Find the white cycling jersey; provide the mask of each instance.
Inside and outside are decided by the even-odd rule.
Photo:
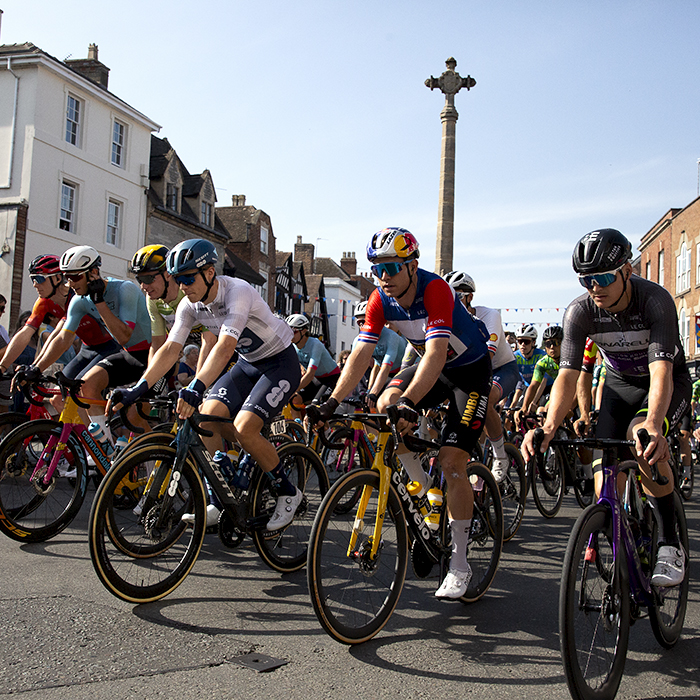
[[[476,317],[480,319],[485,325],[489,334],[488,346],[491,351],[495,351],[492,357],[492,367],[494,371],[504,365],[511,362],[515,361],[515,356],[510,346],[506,341],[500,312],[492,308],[481,306],[475,306],[474,310]]]
[[[218,336],[222,334],[229,335],[237,339],[236,349],[249,363],[265,359],[277,354],[290,346],[293,332],[285,322],[274,315],[257,291],[249,284],[241,279],[218,275],[218,292],[213,302],[206,304],[199,302],[192,303],[186,297],[178,305],[174,324],[167,339],[184,345],[191,330],[195,325],[200,325]]]

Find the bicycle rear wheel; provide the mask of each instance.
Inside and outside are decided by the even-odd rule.
[[[307,579],[312,605],[321,625],[328,634],[341,643],[356,644],[369,640],[384,627],[396,606],[405,580],[408,558],[408,537],[405,518],[399,498],[393,486],[389,488],[387,509],[381,529],[381,539],[376,558],[372,561],[370,550],[377,514],[380,475],[374,470],[353,470],[336,482],[324,500],[314,522],[309,543]],[[336,507],[358,488],[364,492],[358,503],[348,513],[339,513]],[[357,527],[357,536],[351,547],[352,527]]]
[[[472,577],[466,592],[459,600],[467,603],[474,602],[482,597],[491,585],[496,573],[502,549],[504,528],[503,513],[499,489],[489,469],[481,463],[472,462],[467,465],[467,472],[474,490],[474,506],[468,548],[467,559],[472,571]],[[477,487],[479,478],[482,480],[481,488]],[[475,489],[474,482],[478,482]]]
[[[514,537],[522,522],[527,494],[527,480],[524,460],[518,449],[510,443],[506,443],[505,448],[509,463],[505,479],[498,485],[501,496],[504,525],[503,541],[507,542]]]
[[[282,529],[270,532],[264,529],[253,529],[252,536],[257,551],[265,563],[275,570],[285,573],[300,570],[306,564],[309,538],[313,523],[322,501],[329,488],[328,477],[319,456],[311,448],[299,443],[290,443],[278,448],[278,454],[288,479],[304,493],[304,497],[295,514],[291,523]],[[270,488],[271,482],[267,476],[258,469],[258,476],[252,492],[254,518],[269,518],[274,510],[277,498]]]
[[[84,449],[74,434],[70,435],[58,465],[49,483],[44,485],[43,480],[54,451],[46,449],[50,439],[56,443],[60,437],[62,424],[52,420],[43,419],[22,423],[8,433],[0,447],[0,529],[11,538],[21,542],[35,542],[48,540],[63,531],[72,521],[77,514],[84,500],[87,488],[87,464]],[[45,466],[33,481],[32,476],[38,461],[43,457]],[[74,478],[70,479],[60,475],[63,470],[76,469]]]
[[[674,491],[674,504],[676,512],[677,534],[686,556],[686,572],[684,580],[679,586],[659,588],[654,589],[654,602],[649,609],[649,617],[654,635],[660,645],[666,648],[672,648],[678,640],[682,632],[687,606],[689,583],[689,543],[686,519],[683,506],[679,496]],[[656,548],[655,546],[652,561],[656,559]]]
[[[129,602],[142,603],[158,600],[173,591],[186,577],[197,559],[206,532],[206,503],[203,483],[195,466],[188,458],[180,468],[180,477],[171,499],[164,499],[174,482],[171,478],[177,450],[169,445],[144,446],[131,451],[111,469],[102,481],[92,506],[88,530],[91,558],[98,577],[104,586],[114,595]],[[194,526],[188,527],[181,520],[183,513],[195,513]],[[137,501],[138,507],[123,506],[126,490],[130,492],[130,502]],[[155,474],[146,498],[141,501],[152,470]]]
[[[530,473],[533,499],[538,510],[544,518],[552,518],[560,511],[564,493],[564,476],[563,463],[558,446],[549,448],[544,455],[538,455],[536,459],[532,461]]]
[[[615,556],[613,552],[611,514],[606,506],[593,505],[580,515],[571,533],[564,561],[559,600],[559,617],[560,647],[567,683],[574,700],[612,700],[617,692],[624,670],[629,635],[630,617],[629,586],[624,547],[620,547]]]

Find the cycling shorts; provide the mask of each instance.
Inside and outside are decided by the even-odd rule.
[[[305,404],[317,400],[321,400],[325,395],[330,394],[335,387],[340,376],[339,372],[321,377],[314,377],[312,381],[303,389],[299,393]]]
[[[106,342],[98,345],[90,346],[84,345],[78,353],[63,369],[63,374],[70,379],[83,377],[87,371],[104,359],[109,356],[119,352],[121,347],[115,340],[111,339]]]
[[[124,349],[103,359],[96,364],[108,373],[108,387],[114,387],[132,383],[139,380],[147,367],[148,361],[149,350],[147,349],[130,352]]]
[[[493,385],[499,387],[501,392],[499,400],[513,393],[520,379],[520,374],[517,362],[513,360],[493,370]]]
[[[290,345],[284,350],[270,357],[251,363],[241,356],[228,373],[218,379],[205,399],[221,401],[227,408],[231,417],[235,416],[240,410],[256,414],[266,422],[275,417],[289,401],[301,381],[301,370],[294,347]]]
[[[452,368],[445,368],[433,387],[417,405],[419,409],[433,408],[449,399],[447,416],[440,440],[441,446],[456,447],[468,453],[474,449],[484,426],[492,382],[490,357],[486,356],[470,364]],[[413,365],[401,371],[387,386],[392,388],[397,387],[403,392],[407,389],[420,365]]]

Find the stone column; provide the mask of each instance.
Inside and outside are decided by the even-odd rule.
[[[470,75],[463,79],[455,70],[457,63],[453,57],[446,60],[447,70],[438,78],[431,77],[424,82],[431,90],[439,88],[446,96],[445,105],[441,113],[442,129],[442,145],[438,221],[435,262],[435,272],[441,275],[453,270],[454,207],[455,179],[456,123],[459,115],[454,105],[454,95],[464,86],[468,91],[477,83]]]

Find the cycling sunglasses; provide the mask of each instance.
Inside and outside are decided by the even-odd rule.
[[[153,283],[157,276],[157,274],[141,274],[136,276],[136,279],[139,284],[149,285]]]
[[[600,287],[606,287],[610,285],[615,281],[617,273],[625,266],[623,265],[609,272],[587,275],[579,275],[579,281],[582,286],[589,290],[593,288],[594,284]]]
[[[548,340],[544,341],[544,346],[547,348],[552,348],[561,345],[561,341],[557,340]]]
[[[37,284],[41,284],[45,282],[47,278],[47,276],[42,275],[38,274],[29,275],[32,282]]]
[[[82,273],[67,274],[65,275],[68,280],[75,282],[79,281],[84,277],[86,273],[82,272]]]
[[[381,279],[384,273],[391,277],[394,276],[400,272],[406,263],[394,262],[389,262],[385,263],[381,263],[371,266],[371,271],[376,277]]]
[[[194,282],[197,276],[198,272],[193,272],[191,273],[186,273],[179,275],[175,275],[173,276],[175,280],[178,285],[191,286]]]

